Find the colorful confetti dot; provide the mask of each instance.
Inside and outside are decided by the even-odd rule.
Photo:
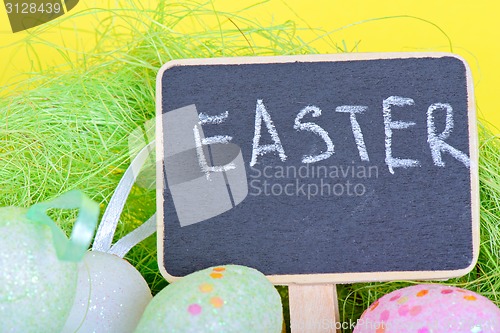
[[[471,295],[466,295],[468,296],[464,296],[464,299],[468,301],[476,301],[477,299],[475,296]]]
[[[385,333],[386,329],[385,330],[385,325],[382,324],[379,328],[376,329],[376,333]]]
[[[370,309],[371,311],[375,310],[378,306],[379,305],[379,301],[377,301],[371,305]]]
[[[396,302],[399,304],[403,304],[407,302],[408,300],[408,296],[407,298],[406,296],[401,298]]]
[[[426,289],[424,289],[420,291],[415,295],[418,297],[422,297],[428,294],[429,291]]]
[[[453,290],[451,289],[445,289],[440,292],[443,294],[448,294],[453,293]]]
[[[200,314],[202,310],[201,306],[198,304],[192,304],[188,306],[188,311],[191,315],[195,316]]]
[[[213,285],[212,285],[208,283],[204,283],[199,286],[199,290],[204,293],[208,293],[212,291],[213,289]]]
[[[211,273],[210,276],[211,277],[214,279],[219,279],[223,277],[223,274],[219,273]]]
[[[223,267],[217,267],[213,268],[213,271],[217,272],[221,272],[225,271],[225,268]]]
[[[396,300],[400,298],[401,296],[402,295],[397,295],[390,298],[390,300],[391,302]]]
[[[420,306],[415,306],[410,309],[410,314],[411,316],[415,316],[421,313],[422,309],[422,307]]]
[[[409,313],[410,309],[408,305],[404,305],[398,309],[398,312],[400,316],[405,316]]]
[[[223,300],[221,298],[217,297],[212,297],[214,298],[211,298],[210,302],[215,308],[219,308],[223,306],[224,304]]]
[[[381,314],[380,316],[380,320],[385,322],[386,321],[389,319],[390,313],[388,310],[384,310]]]

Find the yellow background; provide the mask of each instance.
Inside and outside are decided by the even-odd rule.
[[[500,53],[500,4],[493,0],[457,1],[422,0],[418,1],[402,0],[349,0],[327,1],[271,0],[241,13],[244,17],[257,21],[261,25],[281,23],[291,19],[301,28],[315,28],[315,30],[298,30],[299,36],[323,53],[335,53],[342,50],[362,52],[417,51],[452,51],[464,57],[468,62],[473,72],[478,115],[496,134],[500,134],[500,115],[497,98],[500,81],[500,66],[496,63]],[[88,8],[118,8],[129,5],[126,1],[81,0],[77,7],[67,15],[60,27],[52,25],[50,29],[32,29],[14,34],[11,32],[5,8],[0,6],[0,84],[3,88],[0,92],[0,97],[11,93],[15,88],[11,84],[26,77],[25,73],[56,65],[65,64],[67,69],[72,70],[71,63],[80,53],[94,48],[96,39],[93,33],[98,23],[110,18],[110,13],[82,15]],[[207,3],[207,8],[233,12],[247,7],[257,1],[215,0]],[[186,33],[202,27],[193,23],[180,27]],[[56,51],[47,42],[72,50],[67,52]],[[216,17],[206,17],[213,30],[217,29]],[[139,1],[146,8],[154,6],[157,1]],[[116,41],[117,45],[127,42],[125,36],[123,41]],[[38,31],[38,35],[33,36],[33,31]],[[43,44],[36,41],[45,40]]]

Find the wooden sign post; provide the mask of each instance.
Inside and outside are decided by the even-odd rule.
[[[340,319],[336,286],[333,284],[311,285],[301,285],[293,284],[289,286],[290,325],[292,332],[318,332],[331,333],[340,332]]]
[[[227,264],[239,264],[259,269],[275,284],[289,285],[292,331],[297,332],[333,332],[340,327],[335,284],[342,283],[414,279],[444,279],[467,274],[477,261],[479,243],[477,141],[471,75],[467,64],[455,55],[443,53],[400,53],[178,60],[170,62],[159,72],[157,86],[157,170],[159,261],[163,275],[170,281],[206,267]]]

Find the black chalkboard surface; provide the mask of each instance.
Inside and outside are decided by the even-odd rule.
[[[478,203],[477,146],[474,103],[470,71],[465,61],[452,54],[434,53],[425,54],[401,53],[179,60],[170,62],[159,71],[157,86],[157,124],[159,261],[163,275],[170,280],[207,267],[232,263],[253,267],[263,272],[275,283],[332,283],[402,279],[436,279],[463,275],[474,266],[478,253]]]

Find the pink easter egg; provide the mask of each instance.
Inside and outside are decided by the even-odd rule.
[[[469,333],[500,333],[500,309],[488,299],[471,291],[459,288],[436,284],[427,284],[407,287],[388,294],[375,301],[363,314],[357,323],[353,333]]]

